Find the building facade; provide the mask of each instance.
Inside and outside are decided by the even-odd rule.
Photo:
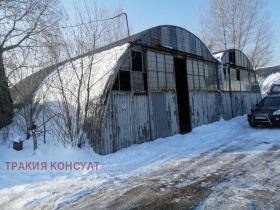
[[[167,25],[152,28],[99,49],[44,69],[32,75],[15,85],[14,89],[26,91],[17,95],[18,91],[12,91],[15,105],[24,105],[33,97],[43,96],[45,103],[59,104],[61,90],[51,87],[65,85],[65,89],[64,96],[70,98],[66,100],[70,102],[76,100],[71,91],[76,87],[79,81],[75,80],[75,75],[79,74],[80,63],[92,63],[88,68],[90,72],[81,71],[92,79],[90,96],[91,102],[88,106],[90,115],[84,124],[84,129],[87,133],[88,140],[95,152],[103,155],[118,151],[131,145],[190,131],[197,126],[214,122],[222,118],[227,119],[248,113],[250,109],[260,98],[260,93],[256,85],[256,79],[255,74],[247,57],[241,52],[237,50],[230,50],[216,53],[214,57],[203,42],[193,34],[183,28]],[[59,82],[57,72],[63,80]],[[81,96],[86,91],[81,89]]]
[[[101,154],[107,154],[129,146],[133,144],[141,143],[155,139],[170,136],[175,134],[188,132],[200,125],[214,122],[223,117],[227,119],[248,113],[250,109],[260,98],[259,90],[254,88],[256,84],[255,74],[247,57],[241,51],[233,50],[236,55],[235,60],[228,60],[228,55],[231,51],[223,54],[220,60],[214,57],[200,39],[185,29],[173,26],[159,26],[143,32],[131,41],[127,50],[114,75],[111,79],[110,87],[106,95],[106,103],[102,105],[104,112],[98,112],[104,114],[95,118],[104,120],[95,124],[99,124],[100,132],[89,131],[89,138],[94,150]]]
[[[243,115],[249,113],[251,108],[255,103],[261,99],[260,90],[258,83],[256,79],[256,73],[253,68],[249,60],[245,54],[239,50],[235,49],[230,49],[218,52],[212,54],[221,62],[221,64],[218,69],[219,78],[220,84],[220,91],[223,107],[221,116],[225,119],[230,119],[239,115]]]

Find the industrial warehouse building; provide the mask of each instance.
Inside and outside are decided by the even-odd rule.
[[[95,88],[91,93],[92,103],[90,112],[91,116],[87,121],[87,133],[89,141],[95,151],[100,154],[108,154],[129,146],[159,138],[187,132],[200,125],[215,122],[222,117],[227,119],[248,113],[250,109],[260,98],[260,92],[256,85],[256,77],[251,64],[246,56],[238,50],[229,50],[212,54],[201,40],[193,34],[182,28],[174,26],[157,26],[130,37],[94,51],[96,62],[90,67],[99,71],[94,76],[95,80],[92,84]],[[55,74],[51,67],[34,74],[25,80],[36,77],[37,83],[29,90],[24,99],[17,94],[13,96],[15,104],[24,104],[28,98],[39,94],[38,88],[45,90],[39,83],[47,82],[45,78],[52,78],[51,82],[55,84]],[[61,73],[71,71],[71,65],[64,62],[55,66]],[[57,101],[58,92],[43,101]],[[68,84],[75,82],[72,78],[68,78],[65,73],[65,79]],[[88,54],[76,58],[76,60],[87,59]]]
[[[222,51],[213,53],[214,55],[221,63],[218,70],[219,74],[219,80],[221,96],[222,111],[221,116],[225,119],[230,119],[239,115],[249,114],[250,110],[255,103],[261,99],[260,91],[259,86],[256,80],[256,74],[250,62],[245,54],[239,50],[235,49],[230,49]]]

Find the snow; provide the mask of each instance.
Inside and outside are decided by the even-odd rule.
[[[259,82],[261,93],[263,97],[267,95],[267,93],[270,89],[271,85],[276,82],[277,83],[279,82],[280,78],[280,73],[278,72],[276,73],[271,74],[264,78],[260,78],[259,81]]]
[[[81,89],[81,99],[85,100],[81,102],[84,106],[87,93],[87,88],[88,81],[90,84],[90,100],[98,101],[100,97],[104,92],[107,83],[110,77],[116,71],[119,60],[128,48],[129,44],[127,43],[121,46],[118,46],[108,50],[88,56],[84,57],[59,67],[58,71],[55,71],[45,79],[41,86],[37,91],[35,99],[39,99],[41,103],[48,101],[48,102],[52,101],[55,102],[63,100],[62,91],[62,86],[68,102],[73,102],[74,108],[76,105],[77,95],[77,91],[80,82],[82,84]]]
[[[215,58],[221,62],[223,61],[221,60],[224,54],[224,52],[219,52],[221,53],[213,54],[213,55]]]
[[[22,141],[22,138],[20,136],[16,136],[12,141],[13,142],[18,142]]]
[[[203,125],[192,130],[192,132],[184,135],[177,135],[137,145],[121,150],[115,153],[104,156],[94,153],[90,147],[83,149],[64,147],[52,139],[48,139],[46,144],[40,141],[38,150],[34,155],[33,150],[32,140],[24,140],[24,149],[20,151],[15,151],[9,145],[14,136],[23,136],[12,125],[9,132],[13,133],[0,148],[0,172],[1,176],[0,191],[0,208],[13,209],[29,208],[42,206],[46,203],[52,203],[52,208],[58,209],[72,204],[108,186],[119,189],[119,183],[127,183],[131,178],[146,176],[161,170],[166,171],[169,165],[176,166],[187,160],[193,160],[198,157],[209,160],[219,153],[223,155],[214,163],[204,168],[196,167],[195,171],[186,178],[183,183],[174,186],[170,184],[179,174],[173,174],[172,178],[162,177],[161,181],[174,190],[191,183],[198,177],[208,176],[208,174],[215,173],[226,161],[230,160],[236,155],[242,154],[246,156],[239,166],[242,170],[248,163],[244,160],[252,161],[255,157],[259,161],[263,160],[258,155],[276,148],[280,148],[279,138],[280,134],[280,129],[259,128],[255,129],[249,127],[246,116],[240,116],[228,121],[223,120],[207,125]],[[232,181],[218,184],[212,187],[216,191],[198,206],[202,209],[206,206],[217,205],[217,197],[220,197],[220,201],[228,202],[219,193],[226,188],[242,191],[242,195],[246,194],[245,184],[251,189],[260,187],[252,180],[252,176],[261,179],[269,173],[268,169],[257,170],[253,165],[247,178],[242,179],[242,183],[236,183],[236,176],[232,175]],[[100,162],[99,170],[50,170],[49,165],[54,162],[88,162]],[[46,162],[48,166],[47,170],[8,170],[5,162],[40,162]],[[280,172],[280,165],[275,164],[275,170],[272,174]],[[6,131],[2,129],[0,133],[2,137]],[[201,185],[207,187],[207,181]],[[275,181],[280,181],[274,176]],[[159,191],[165,191],[164,187]],[[233,199],[239,199],[233,195]]]

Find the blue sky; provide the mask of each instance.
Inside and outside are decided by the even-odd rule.
[[[140,0],[98,0],[102,5],[111,10],[117,7],[117,6],[121,6],[128,16],[128,21],[132,31],[131,35],[154,26],[168,24],[179,26],[184,28],[192,32],[199,37],[200,27],[200,18],[199,11],[206,7],[208,0]],[[280,15],[279,11],[280,7],[280,0],[268,0],[268,8],[271,13],[271,20],[273,24],[273,29],[275,33],[275,48],[274,52],[275,58],[272,64],[280,64],[280,48],[279,44],[280,38]],[[81,0],[61,0],[64,6],[70,11],[73,10],[71,6],[73,2],[84,2]],[[94,0],[85,0],[91,2]]]

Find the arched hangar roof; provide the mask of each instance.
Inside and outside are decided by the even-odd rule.
[[[101,95],[106,95],[112,80],[114,79],[115,72],[117,71],[122,59],[131,45],[136,44],[157,49],[164,49],[176,52],[181,52],[209,61],[216,61],[215,57],[210,52],[203,42],[195,35],[183,28],[170,25],[164,25],[151,28],[134,35],[89,52],[56,64],[41,70],[33,74],[22,80],[11,89],[12,95],[15,105],[22,105],[31,100],[36,95],[38,96],[44,90],[48,89],[49,93],[49,100],[58,100],[58,94],[51,94],[51,91],[56,92],[54,87],[52,91],[45,87],[49,83],[59,83],[57,75],[59,71],[65,80],[69,87],[75,86],[77,82],[73,74],[79,72],[81,62],[88,63],[90,60],[95,59],[94,64],[89,68],[94,68],[91,75],[93,79],[92,84],[94,90],[91,94],[91,99],[97,99],[101,97]]]
[[[249,70],[253,70],[252,64],[251,63],[247,56],[241,50],[235,49],[226,49],[228,50],[217,51],[219,52],[214,52],[213,54],[216,58],[217,59],[224,64],[232,64],[238,67],[245,68]]]

